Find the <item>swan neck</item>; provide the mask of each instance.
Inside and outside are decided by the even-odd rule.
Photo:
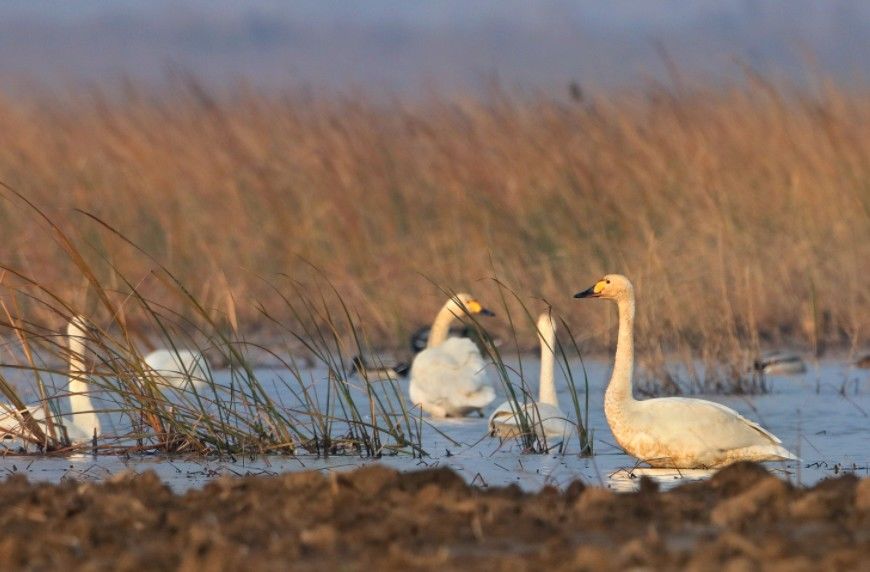
[[[68,389],[70,404],[70,414],[72,425],[76,427],[79,434],[91,436],[95,431],[98,435],[101,431],[99,419],[95,411],[90,397],[84,360],[85,349],[84,332],[71,327],[69,331],[69,380]]]
[[[612,402],[628,402],[633,400],[632,389],[632,381],[634,362],[633,332],[635,312],[635,301],[632,294],[626,298],[618,301],[619,326],[614,366],[612,376],[606,394],[606,400]]]
[[[539,340],[541,347],[540,381],[539,390],[539,402],[552,405],[558,407],[558,400],[556,392],[554,377],[555,347],[555,333],[551,327],[539,333]]]
[[[448,301],[442,308],[437,315],[431,327],[427,344],[427,348],[433,348],[442,344],[447,338],[449,334],[449,329],[451,324],[455,318],[452,308],[452,301]]]

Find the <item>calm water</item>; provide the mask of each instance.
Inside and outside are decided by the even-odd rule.
[[[649,474],[666,486],[709,474],[705,471],[674,471],[637,469],[635,461],[616,446],[603,415],[603,390],[610,371],[607,363],[586,364],[590,380],[590,426],[594,433],[595,456],[588,458],[578,457],[579,445],[575,436],[569,439],[562,454],[523,455],[518,444],[486,437],[486,419],[426,420],[423,445],[430,456],[421,460],[403,456],[387,457],[378,462],[404,470],[448,465],[471,482],[488,486],[514,483],[530,491],[548,484],[563,486],[575,479],[626,491],[636,486],[640,474]],[[786,447],[802,457],[802,462],[771,463],[768,467],[793,483],[810,484],[843,470],[870,476],[870,416],[870,371],[856,369],[831,361],[809,369],[806,374],[786,377],[770,377],[772,392],[755,396],[707,396],[760,423],[782,439]],[[190,458],[139,457],[130,459],[118,457],[81,455],[65,459],[15,456],[0,457],[0,473],[24,472],[30,479],[55,482],[61,479],[99,480],[126,470],[141,472],[154,469],[177,492],[201,485],[220,475],[268,474],[304,470],[346,470],[377,461],[351,456],[334,456],[324,460],[304,455],[297,458],[276,457],[230,461]],[[573,417],[566,389],[560,389],[561,407]],[[267,369],[258,373],[262,380],[278,379],[282,372]],[[537,360],[523,359],[525,370],[536,376]],[[306,372],[314,383],[323,378],[323,372],[315,369]],[[557,372],[557,383],[564,384]]]

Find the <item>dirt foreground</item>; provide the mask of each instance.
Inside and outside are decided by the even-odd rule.
[[[456,473],[442,469],[403,474],[377,465],[342,474],[296,473],[272,477],[223,478],[182,496],[173,494],[153,473],[119,476],[106,483],[33,484],[16,475],[0,485],[0,570],[168,570],[403,569],[407,568],[566,569],[685,568],[695,570],[870,570],[870,480],[847,475],[825,481],[809,489],[796,489],[755,465],[741,464],[723,470],[708,481],[688,483],[669,492],[659,492],[653,481],[642,480],[640,493],[620,494],[574,482],[564,493],[550,488],[531,495],[512,487],[485,490],[468,486]]]

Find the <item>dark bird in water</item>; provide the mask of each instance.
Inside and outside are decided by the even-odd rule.
[[[358,374],[365,379],[369,381],[388,380],[398,380],[396,379],[407,377],[410,369],[409,363],[400,362],[390,366],[382,364],[380,361],[378,365],[368,364],[362,356],[356,356],[352,359],[351,366],[348,372],[348,377]]]
[[[772,352],[763,355],[754,361],[753,365],[753,369],[758,372],[768,375],[786,375],[801,374],[806,372],[806,366],[803,360],[798,355],[779,352]]]
[[[483,356],[488,354],[484,342],[476,329],[467,325],[450,327],[448,337],[470,338],[477,346]],[[410,340],[411,350],[416,354],[427,348],[431,327],[427,325],[421,327],[412,333]],[[501,340],[493,338],[492,343],[497,347],[501,345]]]

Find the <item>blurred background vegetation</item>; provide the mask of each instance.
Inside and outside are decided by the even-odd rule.
[[[269,337],[269,317],[292,323],[274,283],[318,284],[319,271],[333,282],[376,346],[405,347],[408,333],[430,321],[445,297],[439,287],[471,291],[484,300],[497,297],[496,276],[526,300],[543,297],[573,322],[587,349],[604,350],[614,342],[612,310],[604,305],[576,304],[570,297],[606,272],[623,272],[635,281],[640,299],[638,327],[643,353],[652,360],[666,352],[699,352],[711,361],[785,343],[820,353],[825,349],[856,350],[865,346],[870,315],[870,93],[858,53],[868,40],[866,10],[860,3],[804,3],[785,14],[768,3],[700,3],[679,19],[666,11],[551,4],[539,14],[507,18],[509,6],[473,12],[461,27],[452,18],[462,7],[390,9],[383,1],[351,12],[304,3],[291,15],[261,1],[245,12],[223,1],[213,11],[196,1],[172,17],[153,7],[103,9],[90,1],[49,16],[16,1],[5,7],[0,105],[0,179],[30,199],[72,236],[101,281],[121,306],[130,293],[111,268],[116,268],[142,293],[172,307],[152,269],[164,263],[214,317],[253,336]],[[35,213],[7,192],[0,204],[0,261],[72,301],[86,314],[102,311],[79,271]],[[94,214],[153,257],[140,253],[83,213]],[[37,320],[57,321],[51,314],[23,299],[16,301]],[[494,320],[493,333],[508,336],[506,321]],[[316,49],[331,37],[336,43],[332,53]],[[551,49],[526,52],[538,39]],[[131,313],[129,324],[149,322]],[[7,272],[3,285],[17,285]]]

